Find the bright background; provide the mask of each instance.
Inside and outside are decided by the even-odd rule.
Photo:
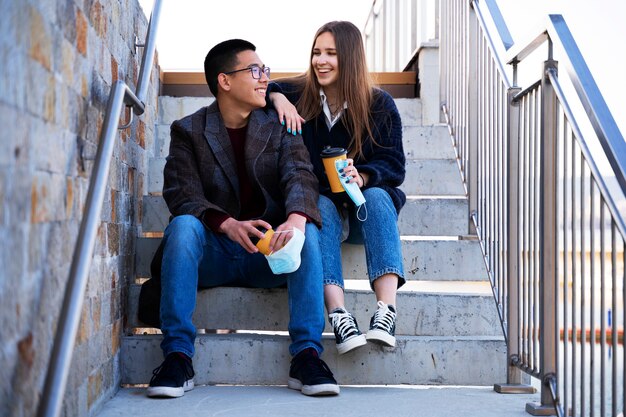
[[[323,0],[305,1],[283,0],[224,0],[220,1],[198,0],[165,0],[162,9],[162,15],[157,44],[161,68],[165,70],[201,70],[205,54],[215,44],[226,39],[238,37],[254,42],[261,60],[274,71],[302,71],[307,67],[308,55],[314,33],[323,24],[332,20],[349,20],[363,30],[373,0]],[[622,132],[626,132],[626,84],[624,80],[626,73],[626,0],[496,0],[500,8],[514,40],[519,43],[538,33],[541,24],[549,13],[558,13],[563,15],[591,70]],[[148,15],[154,0],[139,0]]]

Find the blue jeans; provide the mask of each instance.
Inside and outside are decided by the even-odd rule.
[[[398,275],[398,288],[405,283],[400,238],[397,223],[397,213],[394,205],[388,193],[380,188],[373,187],[362,191],[366,200],[365,207],[360,210],[359,217],[363,219],[366,208],[367,216],[364,222],[356,218],[356,209],[353,205],[348,210],[349,233],[345,243],[364,244],[368,275],[372,289],[374,280],[386,274],[392,273]],[[323,221],[320,237],[324,278],[324,285],[331,284],[344,288],[341,258],[342,228],[342,216],[333,202],[321,194],[318,203]]]
[[[193,358],[196,330],[192,322],[192,317],[196,304],[197,289],[221,286],[235,286],[261,288],[273,288],[287,284],[290,319],[288,328],[292,342],[289,349],[292,356],[311,346],[322,354],[321,336],[324,326],[324,310],[321,259],[318,227],[307,223],[305,231],[306,238],[301,254],[301,264],[298,270],[289,274],[274,275],[262,253],[250,254],[238,244],[229,239],[226,235],[214,233],[206,228],[196,217],[190,215],[176,216],[164,231],[164,250],[161,275],[162,292],[160,313],[163,336],[161,347],[165,356],[173,352],[181,352]]]

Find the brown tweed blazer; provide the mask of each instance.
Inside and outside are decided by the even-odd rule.
[[[216,102],[172,124],[170,150],[164,170],[164,181],[163,196],[173,216],[189,214],[200,218],[205,210],[213,209],[237,218],[241,211],[239,199],[239,187],[233,149],[218,106]],[[265,210],[261,218],[276,227],[283,223],[290,212],[303,212],[319,227],[322,223],[317,205],[318,195],[318,182],[313,172],[308,152],[301,137],[288,134],[274,111],[258,109],[251,113],[248,125],[245,152],[246,169],[254,187],[260,190],[265,200]]]

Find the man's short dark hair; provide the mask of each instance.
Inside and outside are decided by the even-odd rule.
[[[233,67],[238,63],[237,56],[240,52],[249,50],[256,51],[256,46],[247,41],[239,39],[231,39],[220,43],[213,47],[206,56],[204,63],[205,77],[211,93],[216,97],[218,93],[217,83],[217,76],[221,73],[237,69]]]

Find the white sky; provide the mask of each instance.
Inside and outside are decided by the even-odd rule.
[[[315,0],[311,1],[277,0],[164,0],[157,44],[160,66],[165,70],[201,70],[205,55],[211,47],[222,40],[237,37],[253,42],[261,59],[275,71],[302,71],[307,67],[308,53],[314,33],[323,23],[333,20],[348,20],[363,28],[374,0]],[[519,43],[536,33],[547,17],[547,13],[558,13],[563,15],[591,70],[622,132],[626,135],[626,84],[624,80],[626,73],[626,0],[497,0],[515,42]],[[154,0],[139,0],[147,14],[151,9]]]

